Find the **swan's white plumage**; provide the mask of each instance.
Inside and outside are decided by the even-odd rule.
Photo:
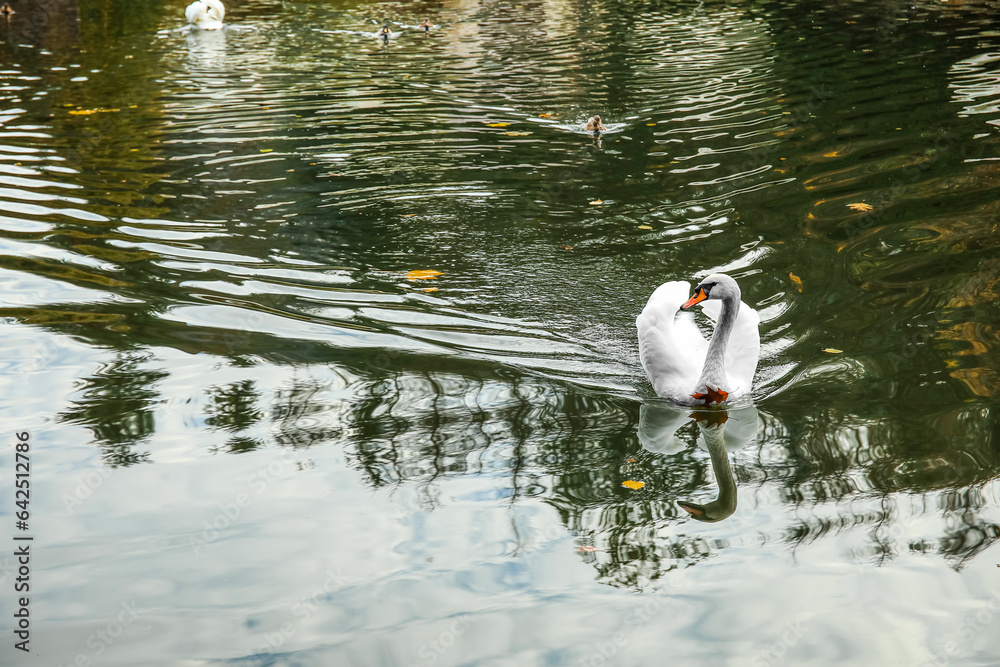
[[[195,0],[185,9],[185,15],[189,23],[198,28],[206,30],[217,30],[223,28],[223,21],[225,14],[225,8],[223,4],[220,0]]]
[[[662,284],[654,291],[636,322],[638,333],[640,361],[658,395],[689,406],[696,402],[691,395],[702,390],[698,383],[704,365],[709,344],[698,328],[691,313],[679,309],[691,294],[690,284],[685,281],[673,281]],[[759,314],[742,302],[726,348],[725,369],[728,382],[729,401],[749,394],[759,357]],[[713,321],[718,321],[723,304],[717,300],[705,300],[699,304]]]

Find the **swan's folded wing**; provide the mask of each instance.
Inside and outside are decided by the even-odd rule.
[[[680,306],[687,300],[690,288],[688,282],[676,281],[663,284],[653,293],[636,322],[638,332],[640,361],[658,395],[672,397],[690,390],[698,379],[707,349],[707,343],[688,313],[678,313]]]
[[[741,393],[750,393],[760,353],[759,316],[756,310],[741,302],[739,312],[726,350],[726,364],[727,374],[735,384],[734,391]]]

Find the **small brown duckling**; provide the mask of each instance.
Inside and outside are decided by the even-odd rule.
[[[596,115],[587,120],[585,128],[587,131],[600,132],[606,132],[606,128],[601,121],[600,116]]]
[[[425,19],[419,26],[424,32],[428,32],[432,28],[434,24],[433,24],[427,19]]]

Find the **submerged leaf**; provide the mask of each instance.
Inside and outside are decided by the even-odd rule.
[[[626,480],[621,485],[632,490],[637,490],[643,488],[645,485],[645,483],[640,481]]]
[[[851,203],[847,204],[847,207],[857,211],[867,212],[873,210],[874,207],[868,204],[863,202],[857,203]]]

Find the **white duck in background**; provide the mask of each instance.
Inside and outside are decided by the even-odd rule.
[[[197,28],[205,30],[220,30],[223,26],[223,19],[225,15],[225,8],[223,4],[220,0],[195,0],[186,8],[185,15],[190,24]]]
[[[741,301],[741,292],[735,280],[723,274],[713,274],[704,279],[688,299],[689,283],[682,281],[667,282],[656,289],[636,321],[638,332],[640,361],[658,395],[684,405],[722,404],[749,395],[760,352],[759,314]],[[716,324],[711,342],[705,340],[690,314],[682,312],[699,303]]]

